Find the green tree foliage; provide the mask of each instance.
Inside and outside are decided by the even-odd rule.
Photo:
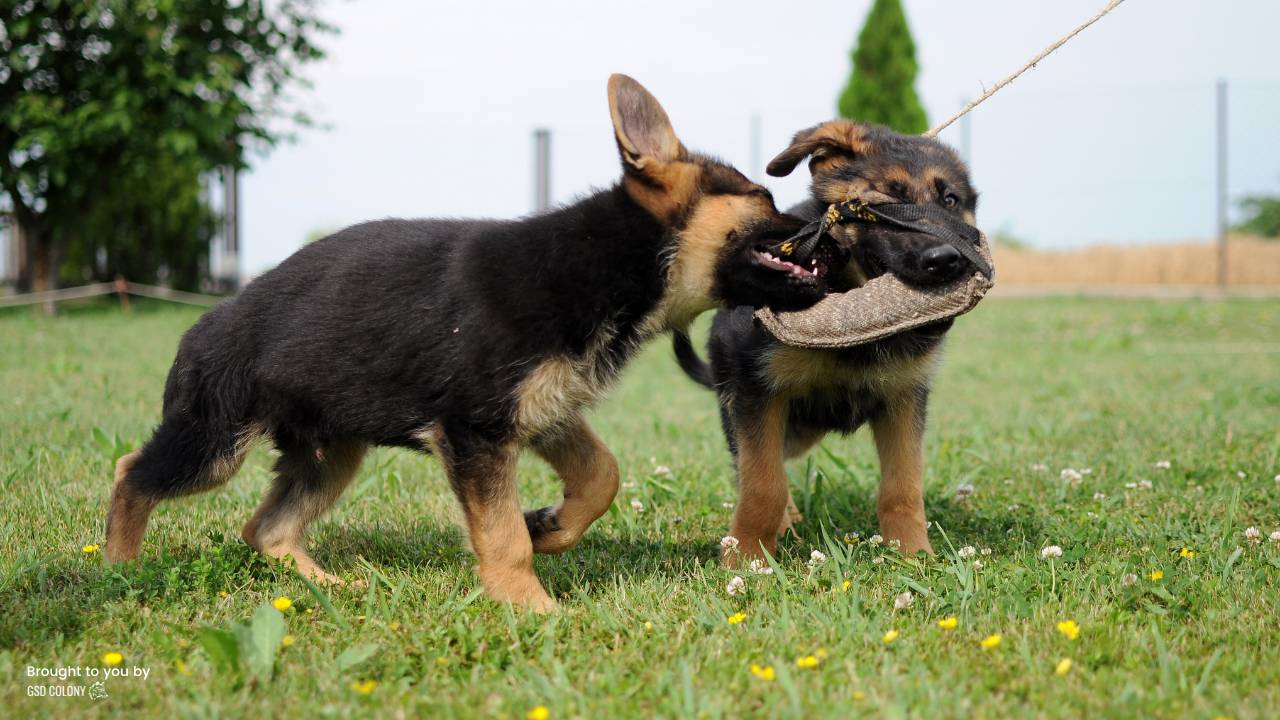
[[[245,167],[247,150],[269,148],[309,121],[293,108],[287,91],[299,82],[296,72],[302,64],[323,57],[313,38],[332,30],[316,17],[311,0],[10,0],[0,4],[0,189],[27,239],[27,284],[39,287],[60,279],[71,281],[124,275],[143,282],[164,276],[175,285],[189,287],[197,283],[213,220],[200,194],[200,175],[220,166]]]
[[[914,89],[914,81],[918,70],[914,44],[900,0],[875,0],[863,26],[852,54],[853,69],[849,82],[838,100],[838,111],[841,116],[861,122],[881,124],[902,133],[918,134],[928,130],[926,114]]]
[[[1240,200],[1239,205],[1246,218],[1234,227],[1239,232],[1246,233],[1266,238],[1280,238],[1280,197],[1274,196],[1250,196]]]

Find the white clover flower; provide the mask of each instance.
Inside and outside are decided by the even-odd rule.
[[[739,576],[734,576],[730,581],[726,587],[726,591],[730,596],[734,596],[740,593],[745,593],[746,589],[745,580]]]
[[[1169,460],[1158,460],[1154,465],[1155,468],[1160,469],[1171,469],[1171,464]]]
[[[720,541],[720,545],[722,549],[731,550],[736,550],[739,546],[739,539],[731,535],[723,537]]]
[[[638,485],[633,481],[625,481],[621,483],[621,488],[626,490],[633,489]]]
[[[1031,466],[1031,470],[1035,472],[1044,472],[1048,470],[1048,466],[1044,463],[1036,463]]]
[[[1245,472],[1243,471],[1237,471],[1236,474],[1239,479],[1245,479],[1247,476]]]
[[[1081,483],[1083,479],[1082,473],[1072,468],[1064,468],[1060,473],[1060,479],[1074,485]]]
[[[873,534],[867,541],[872,545],[878,546],[883,543],[883,537],[878,534]]]
[[[990,556],[992,553],[992,548],[988,547],[983,547],[980,552],[984,556]]]
[[[901,545],[901,541],[897,539],[890,539],[887,544],[887,548],[888,547],[892,549],[900,549]]]
[[[1280,544],[1280,530],[1276,530],[1271,533],[1269,537],[1272,542]]]
[[[659,477],[668,477],[672,475],[672,470],[668,466],[662,465],[657,465],[653,471],[653,475]]]
[[[975,489],[973,485],[969,483],[961,483],[955,489],[956,498],[963,498],[971,496],[975,493]]]
[[[811,553],[809,563],[812,566],[819,565],[827,560],[827,556],[819,550],[815,549]]]
[[[1251,526],[1244,531],[1244,536],[1246,540],[1256,545],[1261,542],[1261,531],[1256,527]]]
[[[1086,513],[1086,517],[1090,519],[1094,519],[1099,518],[1097,514],[1091,511],[1087,511]]]
[[[974,570],[980,570],[985,566],[980,559],[975,559],[973,562],[973,566]]]
[[[643,503],[637,498],[633,498],[630,502],[630,505],[632,509],[639,513],[643,513],[645,508]]]
[[[1148,480],[1140,480],[1137,484],[1138,489],[1145,490],[1153,490],[1153,485],[1152,481]]]
[[[1275,483],[1280,486],[1280,474],[1277,474],[1274,479]]]
[[[1058,558],[1062,556],[1063,552],[1061,547],[1056,545],[1051,545],[1042,549],[1040,553],[1042,559]]]
[[[750,560],[749,568],[752,573],[762,575],[771,575],[773,572],[773,568],[766,564],[764,560],[758,558]]]
[[[872,559],[872,563],[878,565],[884,563],[884,556],[878,555]]]
[[[849,544],[853,544],[857,543],[860,539],[860,534],[856,532],[848,532],[843,535],[843,539],[845,543]]]
[[[1096,492],[1093,496],[1093,500],[1098,501],[1102,501],[1106,499],[1107,495],[1101,492]]]
[[[732,509],[734,508],[734,504],[735,503],[726,501],[727,502],[722,502],[722,508],[727,509]]]
[[[959,558],[965,559],[974,556],[977,551],[973,546],[964,546],[958,550],[957,554]]]
[[[1137,575],[1133,573],[1127,573],[1122,576],[1121,581],[1124,586],[1130,586],[1134,585],[1137,581]]]
[[[915,601],[915,597],[911,591],[904,591],[904,592],[896,596],[894,600],[894,610],[902,610],[911,607]]]
[[[1092,474],[1094,469],[1090,468],[1085,468],[1080,471],[1081,475],[1087,476]]]
[[[1011,513],[1016,512],[1020,509],[1020,505],[1016,504],[1012,504],[1007,507],[1007,512]]]

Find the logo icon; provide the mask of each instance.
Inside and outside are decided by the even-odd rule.
[[[90,699],[97,700],[105,699],[109,697],[108,693],[103,682],[99,681],[90,685],[88,689],[88,695]]]

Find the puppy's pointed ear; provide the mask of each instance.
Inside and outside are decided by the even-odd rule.
[[[868,153],[869,145],[865,126],[846,120],[831,121],[797,132],[790,145],[769,163],[765,171],[772,176],[781,177],[789,175],[800,161],[813,154],[815,161],[833,154],[843,154],[857,157]]]
[[[613,74],[608,80],[609,106],[618,146],[624,164],[631,169],[640,170],[653,163],[667,163],[679,159],[684,151],[665,111],[655,98],[638,82],[624,74]]]

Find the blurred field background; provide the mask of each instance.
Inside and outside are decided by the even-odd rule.
[[[1136,245],[1104,245],[1058,250],[1003,246],[998,240],[992,247],[999,281],[994,293],[1027,294],[1050,292],[1071,292],[1090,289],[1126,289],[1135,294],[1159,294],[1163,291],[1217,288],[1218,247],[1209,242]],[[1249,236],[1231,235],[1228,242],[1228,287],[1243,293],[1264,291],[1280,295],[1280,242]]]

